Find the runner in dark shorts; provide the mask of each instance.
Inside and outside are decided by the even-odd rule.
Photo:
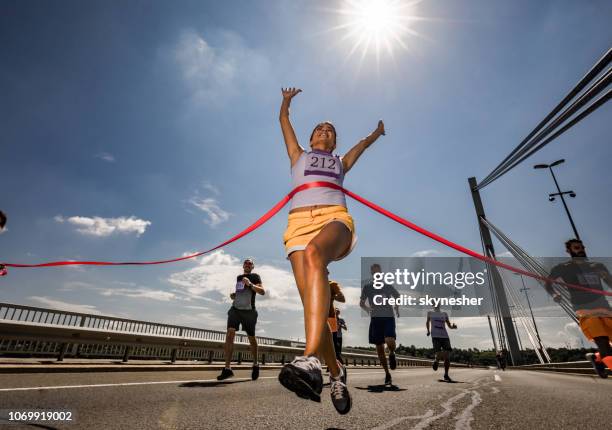
[[[371,318],[369,328],[369,343],[375,345],[378,357],[385,372],[385,385],[392,385],[392,380],[391,375],[388,369],[395,370],[397,365],[395,354],[396,344],[396,332],[395,315],[399,316],[399,311],[397,306],[393,307],[387,304],[377,305],[374,300],[374,296],[381,296],[385,298],[397,298],[400,296],[396,289],[391,285],[385,284],[380,289],[374,288],[372,281],[363,286],[360,299],[360,307],[369,314]],[[382,272],[379,264],[373,264],[370,269],[372,276],[376,273]],[[385,343],[389,351],[389,364],[387,364],[387,359],[385,353]]]
[[[237,276],[235,290],[229,295],[233,302],[232,307],[228,310],[227,331],[224,348],[225,360],[225,366],[221,373],[217,378],[219,380],[224,380],[234,375],[231,369],[231,360],[233,353],[233,348],[235,332],[241,329],[245,331],[248,337],[253,358],[252,379],[256,380],[259,376],[258,353],[257,351],[258,347],[255,332],[258,314],[255,305],[255,298],[256,294],[266,294],[262,284],[260,276],[252,271],[254,267],[254,263],[252,259],[245,259],[243,265],[244,273]]]
[[[559,279],[568,284],[583,286],[595,291],[591,292],[560,285],[560,288],[567,288],[572,305],[577,317],[580,328],[585,336],[596,344],[599,352],[586,354],[586,358],[590,361],[597,374],[602,378],[608,378],[608,372],[605,368],[612,370],[612,349],[610,341],[612,340],[612,309],[608,300],[603,294],[598,294],[597,291],[604,291],[602,281],[606,283],[608,287],[612,287],[612,278],[606,266],[601,263],[592,261],[587,258],[586,249],[581,241],[577,239],[571,239],[565,243],[566,251],[571,257],[569,261],[559,264],[552,268],[549,277],[553,279]],[[553,289],[551,281],[544,284],[547,291],[558,303],[561,299],[561,295]]]
[[[439,306],[434,308],[434,311],[428,311],[426,325],[428,337],[431,333],[433,347],[435,358],[432,366],[434,371],[437,371],[440,359],[444,359],[444,365],[445,371],[444,376],[444,380],[451,383],[452,381],[448,374],[450,366],[450,353],[452,349],[446,326],[452,329],[456,329],[457,328],[456,324],[451,324],[446,312],[441,312]]]
[[[344,366],[344,362],[341,354],[342,352],[342,346],[343,340],[342,332],[343,330],[347,331],[348,328],[344,319],[340,317],[340,309],[335,308],[336,313],[337,327],[337,332],[333,333],[334,343],[337,358]]]

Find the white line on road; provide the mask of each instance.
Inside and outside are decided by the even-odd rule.
[[[500,376],[496,374],[494,376],[494,380],[497,382],[501,382],[502,380]]]
[[[168,384],[193,383],[230,383],[238,381],[248,381],[252,378],[234,378],[223,381],[219,381],[215,379],[197,380],[184,380],[162,381],[131,382],[125,383],[93,384],[76,385],[56,386],[21,387],[15,388],[4,388],[0,389],[0,392],[29,391],[83,388],[113,387],[128,386],[153,385]],[[379,374],[382,372],[378,371],[379,372],[365,372],[349,373],[351,379],[363,375]],[[258,379],[277,379],[277,376],[267,376],[265,377],[261,377]],[[410,373],[409,369],[404,371],[394,372],[396,373]]]
[[[234,381],[247,381],[251,378],[235,378],[228,381],[217,381],[216,379],[200,380],[185,380],[163,381],[136,382],[126,383],[98,384],[77,385],[57,386],[22,387],[20,388],[8,388],[0,389],[0,392],[25,391],[42,390],[64,389],[79,388],[113,387],[126,386],[152,385],[163,384],[192,383],[208,383],[212,382],[227,383]],[[261,377],[258,379],[272,379],[277,377]]]

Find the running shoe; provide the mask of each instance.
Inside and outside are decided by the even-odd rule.
[[[320,402],[320,396],[323,384],[321,363],[316,357],[298,356],[290,363],[284,365],[278,377],[280,383],[286,388],[293,392],[300,397],[318,402]]]
[[[390,373],[386,373],[385,380],[385,385],[392,385],[392,378]]]
[[[397,362],[395,354],[395,352],[390,352],[389,357],[389,366],[391,370],[395,370],[397,366]]]
[[[217,380],[219,380],[219,381],[227,379],[234,376],[234,374],[232,370],[228,368],[223,368],[223,369],[220,375],[217,376]]]
[[[336,379],[330,377],[330,382],[331,396],[332,402],[334,406],[338,413],[343,415],[348,413],[351,409],[352,403],[351,397],[348,391],[348,388],[345,383],[342,382],[342,374],[340,377]]]
[[[252,380],[257,380],[259,376],[259,365],[257,364],[252,366],[252,372],[251,376]]]
[[[594,353],[587,353],[586,356],[587,360],[591,363],[595,371],[600,377],[604,379],[608,377],[607,370],[606,371],[607,368],[603,362],[600,362],[596,361],[596,357]]]
[[[434,360],[434,361],[432,365],[433,370],[436,371],[437,371],[439,364],[438,360]]]
[[[449,374],[445,374],[444,376],[444,380],[447,382],[453,382],[451,378],[447,375]]]

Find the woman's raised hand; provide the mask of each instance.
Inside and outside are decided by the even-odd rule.
[[[281,88],[282,92],[283,100],[285,100],[289,101],[295,96],[303,90],[300,90],[302,89],[290,87],[292,88]]]
[[[385,134],[385,129],[384,124],[382,120],[379,120],[377,127],[376,132],[384,136]]]

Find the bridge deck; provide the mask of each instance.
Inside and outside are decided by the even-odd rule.
[[[296,429],[325,428],[375,429],[433,428],[484,429],[565,428],[570,429],[584,427],[606,428],[612,417],[612,413],[606,402],[612,397],[612,381],[590,377],[516,370],[504,372],[478,369],[457,369],[450,372],[458,383],[451,384],[438,381],[442,374],[427,368],[413,368],[394,371],[394,389],[385,388],[382,384],[384,375],[380,369],[353,369],[349,375],[349,384],[354,403],[353,409],[348,416],[338,416],[330,403],[328,387],[324,388],[323,401],[319,404],[299,399],[280,386],[276,379],[278,370],[262,370],[261,379],[255,382],[248,380],[249,371],[237,370],[235,379],[219,384],[214,378],[217,372],[211,371],[39,374],[0,374],[0,401],[3,410],[48,409],[75,411],[74,425],[53,424],[52,428],[84,428],[97,429],[120,428],[146,429],[155,428],[265,429],[288,428]]]

